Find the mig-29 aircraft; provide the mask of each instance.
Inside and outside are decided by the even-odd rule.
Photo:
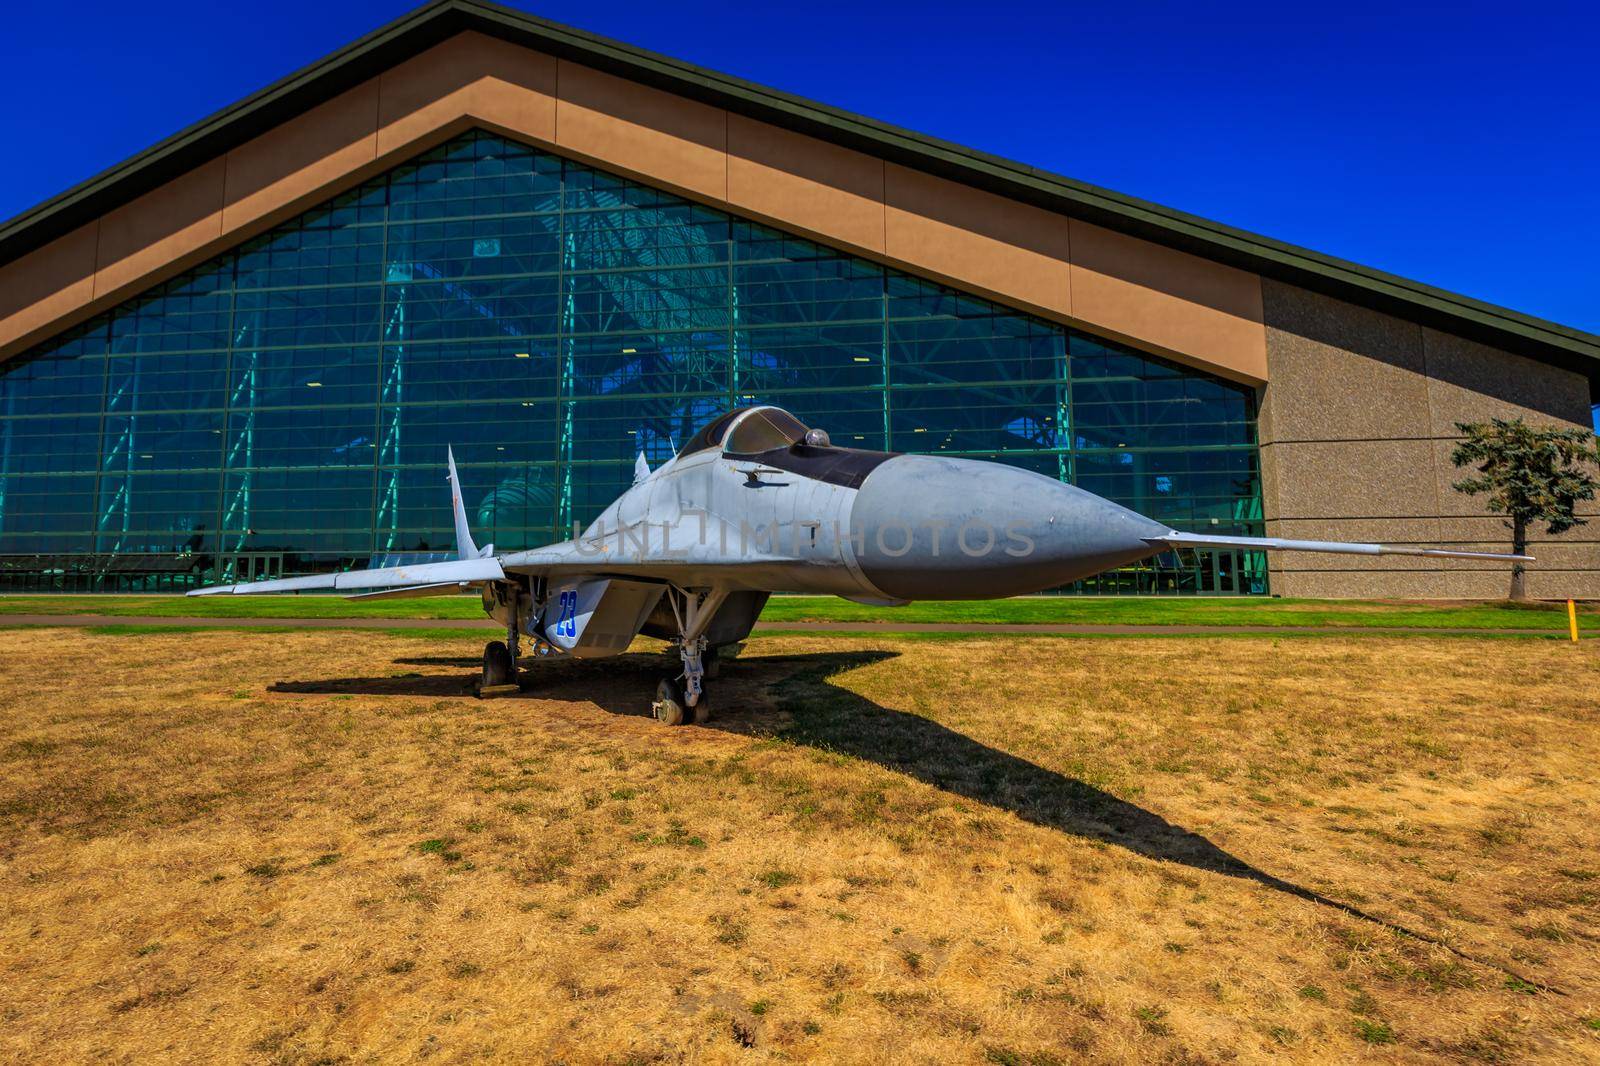
[[[654,715],[668,725],[705,721],[710,712],[704,680],[715,671],[719,650],[746,638],[772,591],[834,595],[870,605],[902,605],[918,599],[983,600],[1039,592],[1181,547],[1212,547],[1521,561],[1531,557],[1373,544],[1214,536],[1177,531],[1094,494],[1037,473],[987,461],[842,448],[779,407],[757,406],[727,411],[699,430],[672,458],[652,471],[641,453],[633,482],[579,537],[549,546],[500,554],[473,544],[452,454],[447,453],[458,559],[197,589],[191,595],[378,589],[357,598],[430,595],[479,586],[485,611],[506,626],[506,641],[491,641],[484,649],[482,689],[516,684],[521,635],[534,637],[536,654],[599,657],[621,654],[639,633],[669,641],[681,656],[682,673],[658,683]]]

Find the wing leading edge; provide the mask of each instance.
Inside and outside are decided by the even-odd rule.
[[[374,598],[429,595],[465,585],[504,580],[506,575],[492,544],[480,549],[473,540],[466,514],[452,447],[447,446],[447,479],[450,486],[452,515],[458,558],[450,561],[342,572],[210,587],[187,592],[188,596],[273,594],[320,590],[389,590],[368,594]]]
[[[188,596],[228,594],[238,595],[326,590],[380,589],[412,586],[469,583],[504,580],[506,574],[497,558],[477,558],[413,565],[351,571],[210,587],[189,591]]]
[[[1381,555],[1398,555],[1514,562],[1533,561],[1533,557],[1525,555],[1461,551],[1449,549],[1389,545],[1374,543],[1317,541],[1267,538],[1216,536],[1173,531],[1163,536],[1146,540],[1152,545],[1161,544],[1173,547],[1209,547],[1310,552],[1374,556]]]

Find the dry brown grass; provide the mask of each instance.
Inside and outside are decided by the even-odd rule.
[[[801,637],[758,640],[716,685],[717,728],[664,729],[642,716],[660,656],[557,666],[524,698],[479,703],[464,694],[476,647],[402,635],[195,633],[119,637],[39,630],[0,633],[0,1054],[11,1060],[443,1061],[1221,1061],[1431,1058],[1506,1061],[1594,1058],[1600,1012],[1597,649],[1549,642],[1448,639],[866,640]]]

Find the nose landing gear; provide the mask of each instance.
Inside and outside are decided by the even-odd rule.
[[[709,719],[711,710],[702,684],[709,671],[715,672],[716,657],[704,635],[727,594],[726,590],[713,589],[697,591],[669,589],[667,595],[681,634],[674,643],[683,664],[683,672],[677,677],[663,679],[658,685],[651,713],[665,725],[680,725],[689,720],[701,725]]]
[[[688,702],[684,685],[680,678],[664,678],[658,683],[655,700],[652,704],[652,715],[664,725],[674,726],[690,723],[702,725],[709,721],[711,714],[710,702],[703,690],[691,706]]]

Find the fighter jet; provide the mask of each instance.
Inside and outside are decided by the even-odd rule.
[[[485,645],[480,692],[517,684],[522,636],[531,637],[533,656],[603,657],[621,654],[640,633],[669,641],[681,662],[681,673],[661,679],[651,709],[665,725],[707,721],[711,709],[705,681],[716,674],[719,651],[746,639],[773,591],[832,595],[871,605],[902,605],[920,599],[985,600],[1043,591],[1176,549],[1204,547],[1522,561],[1526,556],[1374,544],[1205,535],[1178,531],[1106,499],[1043,475],[993,462],[837,447],[825,432],[774,406],[731,409],[703,426],[671,459],[652,470],[641,453],[632,484],[574,539],[530,550],[499,553],[473,543],[452,451],[446,455],[458,554],[456,560],[209,587],[188,595],[280,593],[314,590],[375,590],[352,599],[432,595],[477,586],[485,612],[506,626],[506,639]]]

